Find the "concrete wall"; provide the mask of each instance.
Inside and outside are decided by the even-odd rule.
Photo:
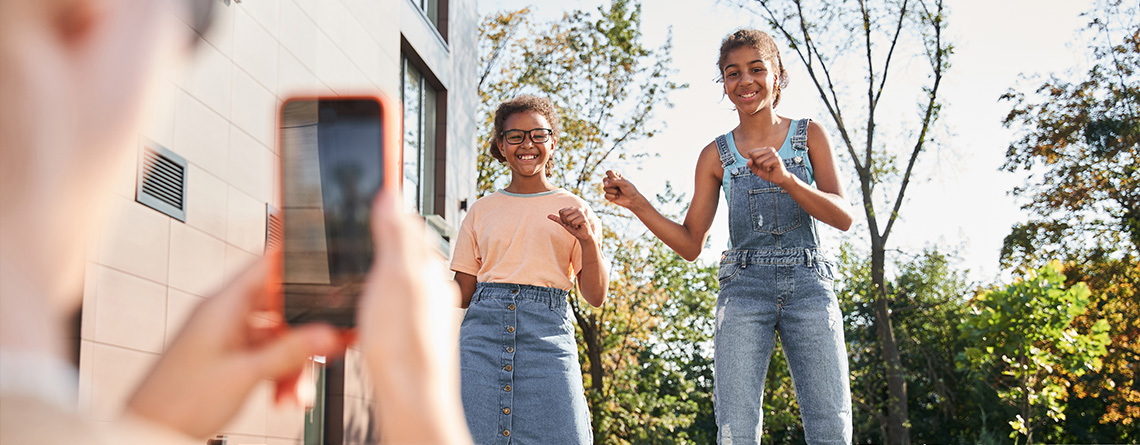
[[[132,388],[163,352],[193,308],[257,258],[264,250],[266,203],[278,208],[279,156],[275,143],[275,111],[282,100],[292,94],[343,94],[380,89],[399,101],[402,41],[407,41],[448,89],[445,220],[456,229],[462,218],[458,201],[474,199],[478,17],[474,0],[450,0],[447,39],[442,39],[411,0],[217,0],[215,22],[189,62],[162,86],[139,141],[152,140],[189,160],[185,224],[135,202],[135,175],[124,176],[115,190],[112,220],[89,249],[80,333],[80,403],[97,422],[115,418]],[[233,444],[300,444],[304,412],[301,408],[278,408],[272,403],[272,382],[261,382],[233,422],[222,430]],[[344,396],[358,398],[356,406],[371,407],[365,383],[359,381],[358,354],[352,353],[347,360]],[[122,170],[135,172],[133,163]]]

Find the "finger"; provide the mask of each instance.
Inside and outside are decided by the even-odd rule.
[[[410,258],[417,261],[422,258],[422,249],[417,249],[417,242],[423,239],[421,227],[411,222],[412,218],[404,213],[400,205],[400,198],[394,191],[382,190],[374,200],[371,213],[374,248],[377,263],[393,262],[398,264],[406,261]]]
[[[575,213],[564,218],[564,221],[568,224],[574,227],[579,227],[585,222],[585,218],[583,214],[579,213]]]
[[[289,376],[298,371],[301,366],[305,364],[310,357],[316,355],[332,356],[339,355],[345,346],[341,341],[341,337],[335,329],[326,325],[313,324],[300,327],[287,332],[268,344],[247,356],[256,378],[276,379]]]

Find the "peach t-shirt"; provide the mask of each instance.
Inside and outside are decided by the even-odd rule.
[[[459,230],[451,263],[451,270],[472,275],[480,282],[523,284],[569,290],[572,286],[572,280],[582,268],[582,251],[578,240],[559,224],[548,219],[548,215],[558,213],[561,208],[582,206],[596,227],[595,233],[600,233],[600,222],[583,200],[563,189],[556,190],[535,194],[516,194],[501,190],[480,199],[472,205]]]

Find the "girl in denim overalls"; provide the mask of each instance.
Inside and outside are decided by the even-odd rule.
[[[608,279],[600,249],[601,228],[597,218],[582,199],[548,182],[560,124],[556,110],[548,100],[531,96],[521,96],[501,104],[496,111],[491,155],[511,168],[511,183],[504,189],[486,196],[473,203],[458,233],[451,266],[461,290],[462,306],[469,307],[460,329],[461,394],[468,426],[476,444],[591,444],[590,414],[586,405],[573,320],[567,301],[567,292],[576,282],[583,298],[597,308],[606,298]]]
[[[847,359],[841,315],[833,289],[833,265],[820,251],[816,220],[846,231],[853,221],[840,184],[828,137],[820,126],[806,119],[793,120],[773,112],[788,79],[772,37],[758,30],[739,30],[726,37],[721,45],[719,63],[725,93],[737,110],[740,124],[705,147],[697,160],[695,192],[683,225],[663,217],[622,175],[608,171],[604,185],[607,199],[629,209],[661,240],[690,262],[698,257],[707,237],[722,190],[729,207],[730,248],[722,256],[718,277],[721,289],[717,300],[715,342],[715,404],[719,444],[756,444],[762,434],[762,401],[764,384],[777,332],[781,341],[794,382],[808,443],[851,443],[851,406]]]

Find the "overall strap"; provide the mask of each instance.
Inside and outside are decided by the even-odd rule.
[[[722,163],[722,167],[726,172],[736,162],[735,158],[729,149],[725,135],[719,135],[715,140],[720,160]]]
[[[797,121],[797,126],[796,131],[791,140],[792,144],[792,149],[806,152],[808,148],[807,145],[807,131],[810,120],[805,118]]]

